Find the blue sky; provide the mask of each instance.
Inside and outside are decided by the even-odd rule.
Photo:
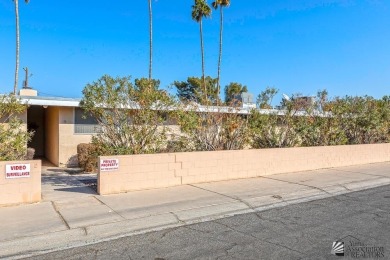
[[[301,93],[305,95],[315,94],[317,90],[326,88],[331,96],[348,95],[370,95],[377,97],[390,94],[390,0],[268,0],[244,1],[232,0],[229,8],[225,9],[225,27],[221,85],[224,86],[230,82],[239,82],[248,86],[249,91],[256,95],[268,86],[275,87],[285,94]],[[90,1],[70,0],[65,1],[31,0],[28,5],[20,0],[21,47],[19,87],[25,77],[22,68],[28,66],[32,74],[30,85],[39,91],[40,95],[71,97],[80,97],[84,86],[105,74],[116,76],[130,75],[134,78],[148,77],[148,9],[147,0]],[[154,78],[161,79],[161,88],[168,88],[174,80],[184,80],[189,76],[201,76],[199,27],[190,17],[193,0],[153,0],[154,22]],[[15,62],[15,24],[13,0],[0,0],[0,93],[12,92]],[[214,11],[211,19],[204,22],[204,29],[206,64],[206,75],[217,76],[219,12]]]

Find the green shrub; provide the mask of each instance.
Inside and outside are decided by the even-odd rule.
[[[343,98],[338,98],[328,101],[325,97],[326,91],[318,92],[317,103],[311,104],[307,103],[303,105],[293,100],[284,102],[284,110],[274,111],[267,114],[262,114],[258,111],[252,111],[250,120],[252,147],[257,148],[289,147],[300,146],[321,146],[355,144],[366,144],[390,142],[390,98],[386,96],[378,100],[368,96],[362,97],[353,97],[347,96]]]
[[[252,110],[249,116],[240,114],[240,108],[230,107],[206,106],[217,103],[216,91],[207,96],[201,91],[201,79],[191,78],[186,82],[175,82],[182,102],[186,100],[197,101],[205,106],[200,106],[191,102],[179,106],[173,98],[164,91],[159,89],[159,81],[144,79],[135,80],[133,85],[129,77],[115,78],[105,75],[97,81],[87,85],[83,91],[84,96],[81,102],[81,107],[96,119],[103,130],[92,138],[92,144],[84,144],[79,147],[79,165],[88,171],[97,170],[97,156],[102,155],[142,154],[168,152],[235,150],[247,148],[272,148],[306,146],[319,146],[374,143],[390,142],[390,97],[385,97],[378,100],[371,97],[347,97],[328,100],[326,90],[318,92],[316,103],[297,95],[290,100],[283,100],[283,110],[270,110],[266,113],[258,110]],[[268,88],[259,95],[258,101],[263,108],[270,108],[274,96],[278,91],[273,88]],[[175,119],[180,128],[181,133],[174,133],[167,125],[167,116]],[[210,88],[214,89],[213,81],[209,81]]]
[[[27,154],[27,143],[31,138],[34,132],[28,132],[23,122],[18,116],[26,111],[27,107],[26,105],[21,103],[19,99],[12,95],[2,95],[0,98],[0,160],[4,161],[19,160],[24,160]]]
[[[378,100],[368,96],[360,97],[355,97],[347,96],[343,98],[338,98],[328,103],[328,108],[338,123],[338,127],[345,133],[348,144],[364,144],[377,143],[390,142],[389,127],[390,129],[390,100],[388,96],[386,96]]]
[[[97,172],[98,168],[98,154],[99,156],[98,148],[96,145],[88,143],[82,143],[77,146],[77,152],[79,167],[84,169],[85,172]]]
[[[164,91],[158,89],[160,81],[144,79],[136,79],[134,84],[130,81],[130,77],[116,78],[106,75],[95,82],[86,86],[83,91],[83,98],[81,102],[81,106],[84,110],[95,118],[101,127],[102,131],[93,137],[92,142],[107,155],[143,154],[160,152],[166,148],[169,129],[164,123],[169,109],[174,103],[173,99]]]
[[[184,151],[186,151],[190,148],[197,151],[235,150],[242,149],[249,143],[249,131],[248,118],[244,115],[239,114],[240,110],[237,108],[232,107],[227,110],[219,107],[207,107],[213,112],[197,112],[197,107],[187,106],[179,111],[177,121],[180,127],[182,134],[180,143],[185,144]]]
[[[285,115],[280,115],[278,111],[274,111],[267,114],[263,114],[258,111],[253,110],[249,118],[251,132],[250,133],[251,147],[255,149],[266,148],[275,148],[292,147],[300,145],[301,142],[299,138],[294,127],[295,118],[296,116],[294,111],[285,111]]]

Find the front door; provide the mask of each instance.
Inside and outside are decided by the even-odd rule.
[[[28,147],[34,148],[35,150],[35,158],[40,157],[44,157],[45,153],[45,147],[44,143],[45,137],[45,109],[41,106],[31,106],[28,108],[27,115],[27,122],[28,130],[34,132],[33,136],[29,143],[28,142]]]

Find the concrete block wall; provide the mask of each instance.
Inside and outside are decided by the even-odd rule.
[[[111,171],[102,171],[99,168],[98,181],[98,193],[104,195],[125,192],[129,191],[172,186],[181,185],[181,177],[176,177],[176,168],[178,164],[175,163],[176,155],[172,153],[170,154],[165,154],[138,155],[122,156],[108,156],[100,157],[99,161],[106,159],[119,159],[119,169]]]
[[[4,206],[9,205],[25,203],[33,203],[41,201],[41,160],[34,160],[32,161],[0,161],[0,206]],[[30,164],[30,177],[24,178],[6,179],[6,165],[13,165],[16,164]]]
[[[98,192],[103,195],[130,191],[197,183],[264,176],[274,174],[354,165],[390,161],[390,144],[371,144],[367,145],[357,145],[289,148],[262,149],[208,152],[173,153],[165,154],[137,155],[100,157],[100,159],[119,159],[119,169],[106,172],[99,169],[98,180]]]

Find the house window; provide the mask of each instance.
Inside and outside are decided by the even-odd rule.
[[[75,114],[74,112],[75,118],[75,127],[74,132],[77,134],[95,134],[101,132],[101,127],[98,123],[96,119],[90,115],[86,114],[84,110],[80,108],[75,108]]]

